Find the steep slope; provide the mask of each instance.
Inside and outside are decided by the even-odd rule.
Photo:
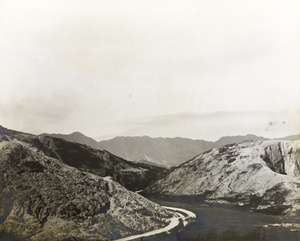
[[[107,151],[103,151],[91,148],[85,145],[65,141],[62,139],[56,138],[44,137],[41,141],[47,148],[55,153],[60,160],[66,164],[77,168],[82,171],[86,171],[101,176],[110,176],[128,189],[134,191],[142,190],[155,181],[166,175],[166,169],[160,167],[139,163],[134,163],[127,161],[112,154]]]
[[[240,202],[257,210],[263,210],[267,212],[285,212],[298,210],[300,207],[299,203],[300,197],[300,141],[293,142],[289,141],[258,141],[256,142],[246,141],[238,144],[232,144],[208,151],[181,165],[173,170],[170,174],[153,185],[147,191],[147,195],[153,194],[176,196],[187,196],[202,197],[207,199],[216,200],[220,199],[235,202]]]
[[[97,148],[98,143],[97,142],[97,141],[90,137],[88,137],[83,134],[79,132],[73,132],[75,133],[67,134],[48,134],[44,133],[39,136],[45,137],[46,136],[47,136],[64,139],[65,140],[69,142],[74,142],[82,144],[87,145],[93,148]]]
[[[13,131],[0,127],[0,239],[9,237],[9,240],[47,240],[101,240],[114,239],[163,227],[174,214],[167,210],[135,193],[129,191],[109,177],[102,177],[70,167],[52,156],[56,154],[44,148],[37,148],[40,143],[35,136]]]
[[[23,134],[9,130],[6,130],[8,137],[29,143],[42,150],[48,155],[61,161],[66,164],[79,169],[79,170],[89,172],[101,176],[111,176],[113,180],[117,181],[128,189],[134,191],[142,190],[152,183],[164,176],[167,172],[166,169],[160,167],[143,164],[132,163],[116,156],[106,151],[102,151],[97,149],[94,149],[88,146],[73,142],[69,142],[62,139],[45,136],[45,137]]]

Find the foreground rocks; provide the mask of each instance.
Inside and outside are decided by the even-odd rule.
[[[65,164],[47,149],[38,148],[36,143],[28,140],[35,140],[35,136],[15,133],[14,136],[2,130],[0,145],[0,239],[5,237],[15,241],[21,238],[25,240],[74,240],[103,240],[114,239],[163,227],[168,223],[173,213],[133,192],[129,191],[109,177],[102,177],[88,172],[84,172]]]

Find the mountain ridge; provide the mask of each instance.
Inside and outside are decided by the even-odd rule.
[[[241,142],[247,140],[268,140],[270,139],[252,134],[231,136],[224,136],[213,142],[200,139],[198,140],[181,137],[173,137],[175,138],[167,137],[158,137],[154,138],[149,136],[136,136],[132,137],[128,136],[118,136],[108,140],[97,141],[80,133],[82,135],[77,135],[77,139],[75,138],[73,133],[69,135],[52,134],[45,134],[44,132],[43,136],[49,135],[88,145],[101,150],[106,150],[127,160],[138,163],[143,163],[165,167],[170,168],[179,165],[200,153],[214,148],[218,148],[224,145]],[[291,140],[300,139],[300,135],[294,135],[276,139]],[[78,136],[82,137],[81,140]]]
[[[87,136],[80,132],[77,131],[70,134],[59,134],[55,133],[51,134],[44,133],[39,135],[40,136],[49,136],[59,138],[72,142],[74,142],[91,146],[91,147],[96,148],[98,142],[92,138]]]

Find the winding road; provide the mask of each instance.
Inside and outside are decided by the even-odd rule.
[[[114,241],[127,241],[150,236],[162,233],[167,232],[179,225],[181,219],[183,222],[184,226],[186,226],[188,222],[187,219],[192,218],[196,218],[196,214],[187,210],[179,208],[163,206],[165,208],[176,212],[177,216],[170,219],[170,222],[166,227],[148,232],[142,234],[136,235],[131,236],[123,238]]]

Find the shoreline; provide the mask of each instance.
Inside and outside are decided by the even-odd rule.
[[[194,218],[196,218],[196,214],[195,214],[192,212],[181,208],[177,208],[173,207],[163,206],[165,208],[174,211],[177,215],[177,217],[174,216],[174,217],[170,219],[170,223],[166,226],[163,228],[147,232],[142,234],[134,235],[115,240],[113,241],[127,241],[136,239],[144,237],[148,237],[154,235],[159,234],[170,231],[171,230],[176,227],[180,224],[180,220],[183,221],[184,226],[186,226],[188,223],[187,219]],[[185,216],[181,213],[183,213],[187,216]]]

